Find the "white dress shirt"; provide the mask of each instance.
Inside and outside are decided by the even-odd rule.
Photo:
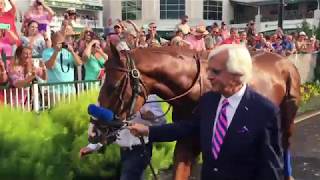
[[[229,104],[226,108],[226,114],[228,123],[228,127],[229,127],[231,123],[237,108],[245,92],[247,85],[243,85],[243,87],[236,93],[228,98],[227,97]],[[216,130],[216,125],[219,115],[222,105],[223,100],[226,99],[222,94],[221,96],[218,107],[217,108],[216,115],[214,123],[214,133]]]

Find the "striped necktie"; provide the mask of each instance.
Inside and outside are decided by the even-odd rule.
[[[219,151],[220,152],[224,137],[227,131],[228,126],[228,122],[226,114],[226,109],[229,104],[228,99],[224,99],[222,103],[222,106],[216,123],[216,127],[214,133],[213,131],[212,144],[212,152],[215,160],[216,159],[218,158]]]

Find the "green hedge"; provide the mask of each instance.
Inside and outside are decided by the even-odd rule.
[[[38,114],[16,110],[11,110],[6,108],[0,107],[0,142],[1,146],[0,151],[0,180],[13,179],[51,180],[88,179],[118,179],[120,166],[119,161],[119,147],[115,145],[108,146],[104,151],[90,155],[80,159],[78,153],[80,148],[87,145],[87,136],[88,116],[86,111],[88,104],[96,102],[97,93],[80,97],[77,101],[74,101],[69,104],[60,104],[50,112],[45,112]],[[153,164],[156,169],[167,168],[170,166],[172,159],[172,154],[174,143],[162,143],[155,145],[153,156]],[[147,176],[150,176],[148,171]]]

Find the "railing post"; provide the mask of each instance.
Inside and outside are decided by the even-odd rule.
[[[33,89],[32,93],[33,91],[32,97],[33,95],[32,99],[33,97],[33,108],[35,112],[39,112],[40,107],[39,106],[39,87],[38,89],[39,85],[37,83],[33,83],[32,86],[32,91]]]

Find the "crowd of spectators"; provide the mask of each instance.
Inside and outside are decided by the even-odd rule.
[[[256,32],[255,22],[249,22],[245,31],[239,32],[237,28],[229,27],[224,21],[220,25],[215,22],[209,28],[200,23],[194,27],[189,26],[188,16],[181,17],[181,22],[177,24],[170,40],[165,39],[160,36],[157,30],[157,24],[154,22],[149,23],[147,28],[137,26],[133,21],[129,20],[124,21],[108,19],[104,31],[104,36],[100,36],[90,28],[84,28],[81,33],[75,32],[74,25],[79,17],[84,16],[77,14],[75,9],[71,8],[66,10],[63,16],[60,29],[53,33],[49,25],[55,17],[60,17],[42,0],[35,0],[30,8],[25,12],[22,25],[20,32],[16,29],[16,6],[13,0],[0,0],[0,48],[2,56],[7,57],[8,61],[0,61],[0,84],[8,84],[13,88],[21,88],[29,85],[34,82],[39,80],[53,83],[68,82],[78,80],[101,80],[104,75],[104,70],[103,66],[104,62],[108,60],[108,53],[112,44],[118,51],[139,48],[170,46],[177,46],[189,48],[198,51],[209,51],[223,44],[241,44],[247,47],[251,51],[261,51],[277,53],[281,55],[286,56],[296,53],[311,53],[319,50],[319,43],[314,36],[308,37],[304,31],[290,34],[286,34],[279,28],[274,34],[268,35],[261,32]],[[5,11],[6,2],[10,4],[12,8],[8,11]],[[63,93],[61,89],[56,89],[56,93]],[[2,91],[0,91],[0,102],[3,97]],[[80,77],[78,71],[82,72]],[[76,92],[72,88],[71,92]]]

